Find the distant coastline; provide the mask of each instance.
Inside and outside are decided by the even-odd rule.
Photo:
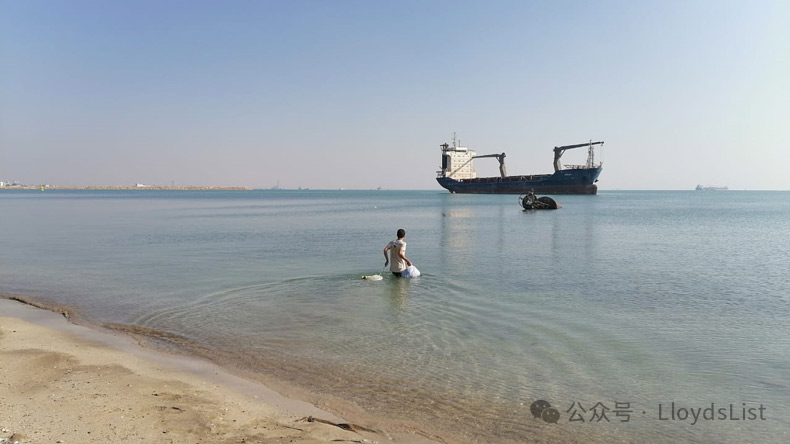
[[[98,186],[51,186],[19,185],[17,186],[8,186],[0,187],[0,190],[93,190],[159,190],[200,191],[217,190],[222,191],[249,191],[253,188],[234,186]]]

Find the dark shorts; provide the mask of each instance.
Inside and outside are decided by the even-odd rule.
[[[392,272],[393,275],[397,277],[401,277],[402,276],[402,272]]]

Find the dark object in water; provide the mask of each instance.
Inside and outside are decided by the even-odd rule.
[[[540,197],[536,197],[534,193],[530,191],[526,195],[519,197],[519,203],[525,210],[550,209],[556,209],[561,208],[561,205],[557,203],[554,199],[546,196]]]

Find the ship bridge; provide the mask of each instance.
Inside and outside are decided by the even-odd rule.
[[[475,152],[465,147],[458,145],[457,141],[454,136],[452,145],[445,143],[440,145],[442,152],[442,162],[441,169],[437,173],[438,177],[445,177],[459,180],[476,178],[477,174],[472,161],[475,157]]]

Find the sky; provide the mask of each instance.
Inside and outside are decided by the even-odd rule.
[[[441,189],[434,179],[441,163],[440,146],[456,132],[462,144],[481,154],[506,152],[509,174],[552,173],[553,146],[603,140],[603,169],[598,184],[600,190],[688,190],[698,185],[726,185],[731,189],[790,190],[790,2],[783,0],[498,1],[428,0],[381,1],[23,0],[0,0],[0,181],[68,186],[103,185],[197,185],[334,189]],[[498,175],[495,159],[476,160],[479,175]],[[574,150],[562,157],[566,163],[584,163],[586,150]]]

